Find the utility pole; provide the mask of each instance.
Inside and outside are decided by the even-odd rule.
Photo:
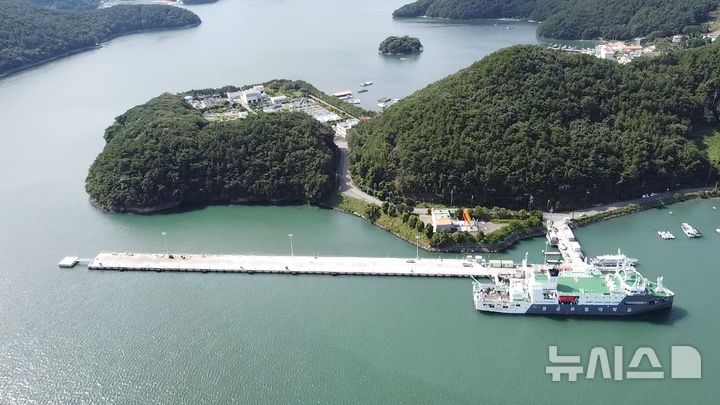
[[[584,207],[587,208],[587,202],[588,196],[590,192],[589,190],[586,190],[585,198],[585,202]]]
[[[290,241],[291,257],[295,256],[294,255],[293,242],[293,235],[291,232],[288,236]]]
[[[162,236],[163,236],[166,249],[166,255],[169,256],[169,251],[167,239],[167,234],[166,232],[162,232]]]

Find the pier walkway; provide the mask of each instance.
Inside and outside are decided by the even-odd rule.
[[[433,277],[491,277],[501,271],[507,272],[515,269],[491,267],[482,263],[480,259],[419,259],[348,257],[276,256],[225,255],[189,254],[170,254],[114,253],[103,252],[97,255],[88,265],[89,270],[183,272],[255,273],[337,275],[390,276]]]

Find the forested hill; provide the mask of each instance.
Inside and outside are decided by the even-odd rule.
[[[176,7],[157,5],[122,5],[104,9],[83,11],[61,11],[40,7],[32,6],[21,0],[2,0],[0,6],[0,77],[13,71],[47,60],[97,45],[114,37],[140,30],[177,28],[198,25],[200,21],[199,17],[190,11]]]
[[[32,4],[60,10],[82,10],[95,9],[99,7],[101,3],[101,0],[27,0]],[[215,3],[219,0],[184,0],[183,3],[187,5]]]
[[[34,5],[56,9],[61,10],[85,10],[94,9],[98,8],[100,4],[100,0],[26,0],[30,3]]]
[[[400,101],[370,122],[361,123],[350,140],[352,178],[364,188],[426,200],[449,202],[452,194],[456,205],[474,203],[489,206],[527,207],[531,195],[537,208],[547,209],[548,205],[564,208],[609,201],[685,186],[704,186],[709,181],[713,184],[718,170],[711,170],[701,140],[693,138],[701,127],[717,123],[720,115],[720,42],[711,45],[623,65],[586,55],[573,54],[532,46],[517,46],[502,50]]]
[[[719,0],[510,0],[420,0],[404,6],[394,12],[393,16],[399,18],[424,16],[463,19],[504,18],[519,18],[543,21],[538,28],[538,34],[543,37],[563,39],[595,39],[601,37],[609,39],[630,39],[645,35],[663,36],[699,30],[699,25],[707,21],[709,13],[718,8]]]
[[[86,189],[94,203],[105,209],[123,212],[154,212],[183,204],[232,203],[248,202],[303,203],[323,201],[335,188],[336,147],[333,142],[334,133],[331,128],[300,112],[261,113],[242,120],[223,122],[209,122],[203,118],[200,111],[190,108],[179,95],[164,94],[126,112],[106,131],[107,144],[90,169],[86,184]]]

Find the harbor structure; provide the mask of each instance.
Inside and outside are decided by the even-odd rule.
[[[510,260],[488,260],[478,255],[455,259],[398,258],[294,256],[294,252],[289,256],[225,255],[161,253],[132,253],[104,252],[87,262],[88,269],[95,271],[129,271],[270,274],[299,275],[329,275],[431,277],[450,277],[471,278],[474,307],[479,311],[518,314],[595,315],[631,315],[672,308],[675,293],[664,287],[662,276],[652,283],[635,269],[633,260],[622,254],[599,256],[591,261],[585,257],[569,225],[571,219],[567,218],[557,224],[548,221],[548,244],[571,247],[558,252],[563,258],[559,260],[547,260],[542,264],[528,264],[527,255],[519,265]],[[67,257],[59,263],[60,267],[70,268],[81,262],[77,257]],[[291,246],[292,251],[292,234],[289,234]]]
[[[511,260],[495,260],[487,261],[481,256],[469,256],[459,259],[454,259],[345,257],[294,256],[224,255],[160,253],[135,253],[101,252],[86,264],[88,269],[98,271],[142,271],[163,272],[240,273],[252,274],[257,273],[296,275],[302,274],[313,275],[397,276],[420,277],[439,277],[486,278],[496,276],[500,273],[511,272],[514,264]],[[63,259],[62,264],[70,259]]]

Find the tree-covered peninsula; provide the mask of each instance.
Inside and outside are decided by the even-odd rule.
[[[389,36],[379,44],[378,52],[385,55],[406,55],[419,53],[423,51],[423,47],[419,39],[415,37],[405,36],[400,37],[398,36]]]
[[[290,203],[315,203],[324,200],[335,188],[335,168],[337,151],[333,141],[333,129],[300,112],[260,113],[240,120],[210,122],[203,117],[202,112],[189,106],[181,95],[164,94],[142,105],[135,107],[118,117],[105,133],[106,146],[91,167],[86,182],[86,189],[95,205],[111,211],[149,213],[188,204],[213,204],[255,202]]]
[[[687,0],[680,3],[675,0],[419,0],[395,10],[393,16],[397,18],[417,17],[422,16],[463,19],[519,18],[543,21],[538,28],[538,34],[543,37],[563,39],[595,39],[599,37],[610,39],[630,39],[640,36],[667,36],[684,32],[694,32],[698,30],[699,25],[709,20],[709,13],[718,8],[718,0]]]
[[[423,201],[508,207],[569,208],[639,196],[646,193],[714,183],[718,171],[710,166],[702,137],[708,127],[717,126],[720,115],[720,42],[651,59],[642,58],[626,66],[585,55],[573,54],[532,46],[518,46],[499,51],[461,71],[435,83],[397,103],[374,120],[359,124],[350,140],[352,179],[368,190],[374,190],[381,196],[404,196]]]
[[[103,42],[118,36],[138,31],[187,27],[196,25],[201,22],[198,16],[188,10],[176,7],[156,5],[121,5],[103,9],[76,11],[62,11],[33,6],[21,0],[4,0],[0,4],[0,76],[46,61],[96,46]]]
[[[103,0],[27,0],[32,4],[60,10],[85,10],[98,8],[101,4]],[[219,0],[183,0],[183,4],[188,5],[205,4],[217,2]],[[129,3],[133,0],[124,0]]]

